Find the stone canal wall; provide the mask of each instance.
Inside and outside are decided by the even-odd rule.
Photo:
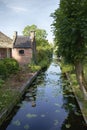
[[[67,79],[68,79],[71,86],[76,99],[80,109],[84,119],[84,120],[87,125],[87,117],[83,112],[83,110],[82,112],[83,106],[81,100],[80,102],[76,94],[71,81],[68,73],[65,73]]]
[[[30,78],[29,79],[25,84],[24,82],[24,84],[19,91],[19,93],[17,97],[15,97],[15,98],[11,103],[7,109],[3,111],[0,115],[0,126],[1,126],[3,122],[7,119],[8,116],[12,111],[17,104],[21,99],[23,95],[25,92],[36,78],[37,76],[40,72],[39,70],[38,72],[34,73],[34,75]]]

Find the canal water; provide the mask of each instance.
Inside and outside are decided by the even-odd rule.
[[[57,62],[53,61],[49,67],[45,72],[40,73],[36,80],[34,81],[25,94],[21,102],[17,105],[16,109],[14,109],[14,116],[9,120],[6,121],[0,130],[87,130],[87,128],[84,121],[81,113],[77,103],[74,95],[70,86],[69,85],[68,81],[63,79],[62,76],[60,68]]]

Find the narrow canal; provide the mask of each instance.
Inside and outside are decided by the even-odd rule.
[[[72,90],[69,85],[67,81],[63,81],[60,68],[56,62],[54,60],[46,71],[41,73],[33,83],[24,96],[23,100],[18,104],[16,109],[13,111],[16,111],[13,117],[11,117],[10,121],[5,122],[5,124],[0,130],[87,130],[87,128],[84,121],[81,113],[77,103],[74,95],[72,92]]]

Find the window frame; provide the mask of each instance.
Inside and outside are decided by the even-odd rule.
[[[19,55],[24,55],[25,54],[23,49],[19,50]]]

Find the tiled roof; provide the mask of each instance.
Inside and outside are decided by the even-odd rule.
[[[7,36],[1,32],[0,33],[0,48],[12,48],[12,39]]]
[[[14,43],[14,47],[17,48],[31,48],[31,41],[29,36],[17,36]]]

